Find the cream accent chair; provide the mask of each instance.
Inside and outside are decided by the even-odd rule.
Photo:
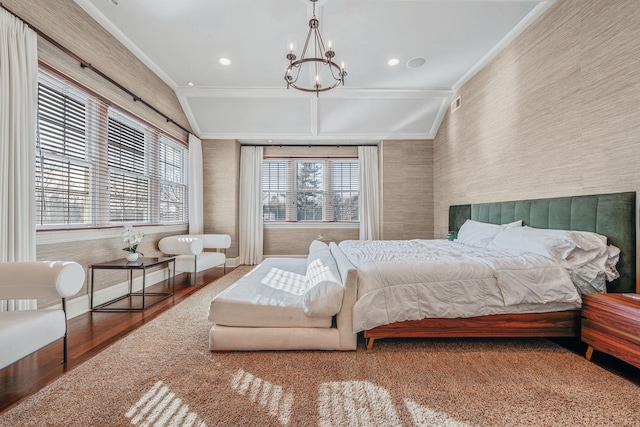
[[[42,348],[58,340],[63,337],[63,363],[67,362],[67,334],[66,299],[79,292],[85,282],[85,271],[79,263],[68,261],[21,262],[0,263],[0,299],[41,299],[62,298],[62,308],[48,308],[29,310],[0,312],[0,369],[5,367]]]
[[[183,235],[165,237],[160,240],[158,245],[160,250],[166,255],[175,256],[176,260],[176,273],[183,272],[193,274],[192,279],[195,284],[195,278],[197,273],[217,266],[223,266],[223,271],[226,275],[226,251],[231,245],[231,237],[226,234],[196,234],[192,235]],[[214,249],[218,251],[210,251]]]

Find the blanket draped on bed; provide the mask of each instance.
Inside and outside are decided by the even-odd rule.
[[[550,259],[536,254],[474,248],[454,242],[442,240],[362,241],[351,240],[340,243],[339,247],[358,270],[358,296],[354,309],[354,333],[378,326],[401,321],[437,317],[442,318],[471,317],[504,313],[545,312],[580,308],[581,299],[567,272],[559,265]]]

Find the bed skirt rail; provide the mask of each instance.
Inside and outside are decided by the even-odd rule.
[[[580,337],[580,310],[567,310],[558,312],[538,313],[501,314],[468,318],[432,318],[394,323],[363,331],[366,342],[367,350],[372,350],[375,339],[388,338],[439,338],[474,337]]]

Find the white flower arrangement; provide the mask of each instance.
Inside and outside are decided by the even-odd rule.
[[[132,225],[127,224],[123,226],[125,230],[123,233],[123,241],[128,245],[122,250],[132,253],[138,253],[137,250],[138,245],[142,240],[144,236],[144,233],[139,231],[135,232]],[[144,256],[141,252],[140,254]]]

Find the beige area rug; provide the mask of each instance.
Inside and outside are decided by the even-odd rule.
[[[500,340],[460,339],[438,340],[382,340],[376,342],[373,352],[366,352],[361,341],[357,352],[290,352],[212,353],[208,350],[208,331],[210,327],[206,315],[210,299],[248,270],[240,268],[203,289],[59,379],[11,410],[0,415],[0,426],[117,426],[132,425],[187,426],[504,426],[538,425],[549,426],[640,426],[640,389],[630,382],[612,374],[547,340]]]

